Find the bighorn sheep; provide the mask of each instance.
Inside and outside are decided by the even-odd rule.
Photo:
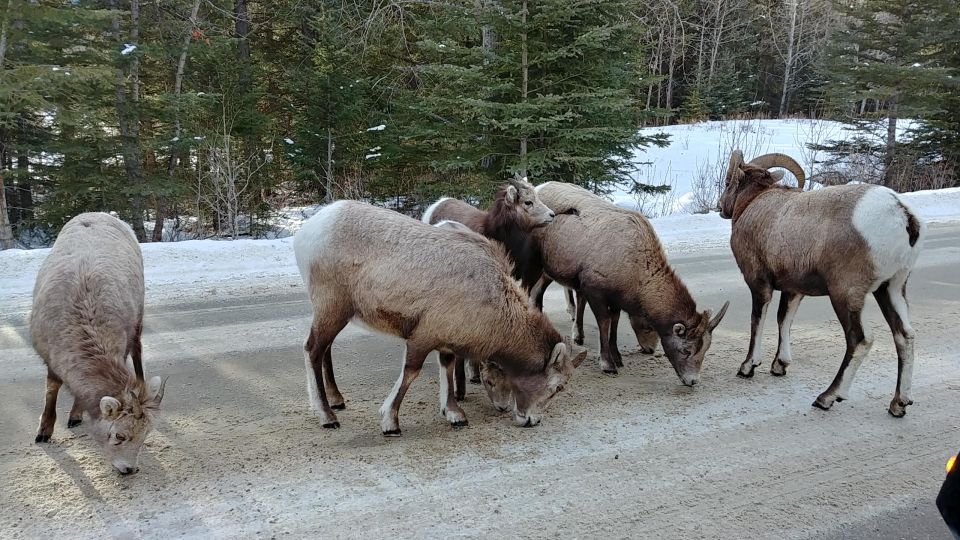
[[[68,427],[79,425],[85,411],[93,423],[93,432],[114,468],[122,474],[136,472],[139,452],[158,412],[166,384],[158,376],[144,383],[141,359],[141,335],[144,306],[143,262],[139,246],[129,226],[108,214],[87,212],[70,220],[63,228],[37,276],[29,325],[34,348],[47,365],[46,398],[35,442],[48,442],[54,430],[57,395],[62,384],[75,398],[69,417]],[[127,355],[132,357],[134,373],[126,365]]]
[[[906,283],[919,254],[926,227],[891,189],[869,185],[846,185],[803,193],[804,171],[794,160],[782,154],[767,154],[746,164],[739,149],[731,157],[720,204],[722,217],[732,220],[731,248],[752,295],[751,335],[748,355],[737,374],[750,378],[761,361],[761,337],[766,310],[774,289],[781,291],[778,319],[781,337],[770,373],[782,376],[791,361],[790,328],[796,310],[803,296],[829,296],[844,332],[847,347],[839,371],[828,389],[819,395],[813,405],[824,410],[846,397],[856,372],[872,345],[860,321],[867,293],[873,293],[893,333],[898,359],[898,378],[896,392],[888,410],[894,417],[902,417],[911,401],[914,332],[910,324],[906,295]],[[800,190],[774,185],[783,175],[783,171],[769,172],[772,167],[787,168],[797,177]]]
[[[417,376],[427,355],[434,350],[441,351],[440,411],[453,426],[466,425],[467,418],[450,393],[454,367],[451,354],[484,359],[487,369],[501,372],[512,391],[514,424],[521,426],[536,425],[545,406],[566,383],[587,352],[565,341],[542,313],[528,305],[528,297],[511,276],[509,262],[501,247],[477,234],[432,227],[392,211],[353,201],[339,201],[321,208],[295,236],[294,247],[297,263],[314,308],[314,319],[304,347],[309,392],[312,405],[327,428],[340,427],[328,398],[332,396],[335,408],[343,408],[343,399],[335,383],[330,348],[333,340],[352,318],[377,331],[404,338],[406,347],[402,373],[381,408],[381,430],[386,435],[400,435],[398,409],[409,386]]]
[[[537,248],[531,234],[534,229],[550,223],[554,218],[554,212],[540,201],[533,186],[524,179],[512,179],[497,191],[492,207],[487,211],[481,211],[465,202],[450,198],[441,198],[427,208],[422,217],[422,222],[433,225],[445,220],[462,223],[479,234],[500,242],[513,262],[513,274],[527,291],[536,283],[542,272],[542,266]]]
[[[541,249],[546,276],[541,282],[544,287],[551,279],[583,293],[596,317],[600,332],[600,367],[605,373],[616,374],[622,360],[616,348],[616,326],[621,310],[634,317],[643,317],[657,331],[667,357],[683,384],[690,386],[697,384],[704,356],[710,345],[713,331],[724,317],[729,301],[712,320],[710,311],[699,312],[686,287],[671,268],[653,228],[641,214],[619,208],[574,185],[549,182],[536,187],[540,199],[557,213],[554,223],[536,233]],[[532,294],[541,295],[544,289],[539,285]]]
[[[461,223],[479,234],[500,242],[505,248],[513,263],[513,274],[527,292],[543,274],[539,251],[532,237],[532,230],[553,221],[554,213],[540,201],[533,186],[524,178],[510,179],[507,185],[501,187],[496,194],[493,204],[488,211],[482,211],[463,201],[445,197],[440,199],[428,207],[422,217],[422,222],[433,225],[445,221]],[[464,358],[457,357],[455,368],[455,398],[461,401],[465,396]],[[480,384],[479,359],[471,358],[472,375],[471,382]]]

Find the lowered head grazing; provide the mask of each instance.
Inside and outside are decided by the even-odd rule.
[[[683,384],[687,386],[694,386],[699,382],[700,374],[705,354],[709,348],[712,340],[712,332],[717,327],[724,316],[729,306],[728,300],[711,320],[711,311],[707,310],[697,316],[699,317],[689,324],[675,323],[666,335],[661,335],[661,344],[670,363]]]
[[[146,437],[152,429],[154,417],[159,411],[160,403],[163,397],[166,380],[159,377],[154,377],[147,383],[137,380],[131,388],[126,388],[120,396],[103,396],[99,402],[100,416],[94,421],[93,432],[96,439],[102,445],[106,458],[116,470],[122,474],[129,474],[138,471],[138,456]]]
[[[573,344],[568,337],[553,347],[549,357],[545,359],[546,369],[523,372],[507,372],[507,363],[498,361],[496,357],[491,358],[482,366],[482,377],[485,390],[497,409],[503,412],[513,408],[513,423],[520,427],[532,427],[539,424],[543,413],[551,401],[565,386],[575,370],[585,359],[588,350]]]

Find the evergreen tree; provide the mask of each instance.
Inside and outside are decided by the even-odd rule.
[[[841,155],[867,150],[882,158],[883,168],[879,175],[885,184],[891,181],[897,149],[896,130],[900,118],[926,119],[935,111],[930,107],[939,97],[950,73],[936,59],[943,46],[941,33],[937,29],[954,24],[943,18],[950,0],[862,0],[858,2],[838,2],[835,7],[846,17],[845,26],[835,37],[835,46],[829,57],[830,81],[827,88],[827,97],[848,114],[849,121],[864,134],[852,143],[835,143],[823,148]],[[877,142],[872,136],[881,122],[886,126],[885,135]]]

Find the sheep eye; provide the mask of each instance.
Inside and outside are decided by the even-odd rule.
[[[123,435],[119,434],[115,434],[115,440],[119,442],[124,442],[126,439],[127,438]]]
[[[528,200],[523,203],[527,206],[532,206],[533,204],[533,202]]]

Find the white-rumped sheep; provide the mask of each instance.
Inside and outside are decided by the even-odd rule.
[[[616,348],[615,326],[621,310],[631,316],[642,317],[656,330],[667,357],[684,385],[697,385],[704,356],[710,345],[713,331],[722,319],[729,302],[712,319],[710,311],[699,312],[686,287],[670,266],[652,226],[641,214],[620,208],[575,185],[549,182],[536,187],[540,199],[558,214],[553,224],[536,232],[541,249],[546,277],[542,282],[545,286],[552,279],[583,294],[596,317],[600,332],[600,367],[605,373],[616,374],[622,360]],[[543,289],[538,286],[532,294],[542,295]]]
[[[860,319],[866,296],[872,292],[893,333],[898,359],[898,378],[896,392],[888,410],[894,417],[902,417],[911,403],[914,332],[910,324],[906,293],[907,281],[921,249],[926,227],[892,189],[864,184],[831,187],[809,192],[802,191],[804,176],[801,166],[784,154],[767,154],[746,164],[739,149],[731,157],[726,178],[726,187],[720,201],[721,216],[732,220],[731,248],[752,296],[751,336],[748,354],[737,375],[750,378],[761,361],[761,337],[765,315],[773,290],[781,290],[778,318],[781,339],[770,372],[781,377],[791,361],[790,326],[802,296],[829,296],[844,332],[847,347],[839,370],[831,385],[812,404],[824,410],[847,397],[854,375],[872,346],[872,339],[866,335]],[[789,170],[797,177],[800,189],[774,185],[783,177],[783,171],[769,172],[774,166]]]
[[[398,411],[408,387],[417,376],[427,355],[434,350],[441,352],[440,405],[443,416],[454,426],[466,425],[467,419],[451,393],[454,366],[450,354],[484,359],[486,368],[502,372],[512,391],[514,424],[529,427],[540,422],[541,411],[566,383],[587,352],[564,340],[542,313],[529,305],[528,297],[510,274],[510,263],[501,247],[480,235],[431,226],[389,210],[354,201],[341,201],[325,206],[304,224],[293,240],[296,260],[314,308],[314,319],[304,347],[310,401],[326,428],[340,427],[327,396],[335,396],[340,409],[344,404],[332,373],[331,343],[351,319],[373,329],[405,340],[406,348],[402,372],[381,408],[381,431],[386,435],[400,435]]]
[[[445,197],[438,200],[427,208],[422,217],[422,222],[433,225],[445,221],[461,223],[471,230],[501,243],[504,247],[513,264],[512,274],[528,293],[542,274],[542,265],[538,248],[532,237],[532,231],[553,221],[554,213],[540,201],[533,186],[525,178],[512,179],[499,189],[489,210],[482,211],[463,201]],[[464,359],[457,357],[455,371],[455,399],[462,400],[465,396],[465,382]],[[472,370],[471,383],[480,384],[479,359],[470,359]]]
[[[141,359],[141,336],[144,305],[143,263],[139,246],[129,226],[108,214],[87,212],[70,220],[63,228],[37,275],[29,324],[33,346],[47,365],[46,398],[35,442],[48,442],[54,430],[57,395],[63,384],[75,399],[67,427],[79,425],[85,412],[90,417],[95,438],[100,442],[109,461],[122,475],[136,472],[139,452],[158,412],[164,391],[164,382],[158,376],[144,383]],[[132,357],[134,372],[127,367],[127,355]]]

